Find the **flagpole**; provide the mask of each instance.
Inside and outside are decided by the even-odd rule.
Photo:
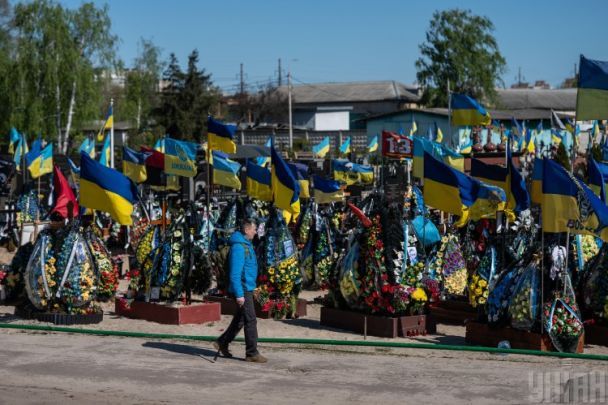
[[[112,119],[110,131],[110,146],[111,166],[114,170],[115,166],[114,153],[114,127],[113,106],[113,98],[111,98],[110,103],[110,110],[112,114]],[[105,123],[104,126],[105,128]]]
[[[449,137],[449,141],[451,146],[454,147],[454,144],[452,139],[452,135],[451,114],[451,95],[449,79],[448,79],[447,83],[448,101],[448,123]],[[458,142],[458,145],[460,145],[460,142]]]

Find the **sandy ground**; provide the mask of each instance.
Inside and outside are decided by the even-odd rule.
[[[298,403],[322,404],[331,403],[474,404],[478,403],[509,404],[569,401],[560,396],[569,385],[575,373],[605,372],[605,364],[600,362],[481,353],[362,348],[347,350],[325,347],[306,348],[264,344],[259,348],[270,359],[267,364],[245,363],[240,355],[233,359],[220,358],[214,364],[211,360],[214,352],[209,343],[92,336],[52,333],[25,333],[14,330],[0,330],[0,404],[80,404],[137,403],[156,404],[179,403],[247,403],[251,404]],[[566,378],[545,387],[536,383],[544,376],[561,372]],[[237,343],[235,353],[243,353],[242,344]]]

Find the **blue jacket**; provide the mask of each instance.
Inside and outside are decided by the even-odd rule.
[[[229,263],[229,276],[230,280],[229,291],[239,298],[244,296],[244,291],[248,292],[252,291],[256,288],[257,270],[257,259],[251,242],[247,240],[241,232],[237,231],[231,237],[229,241],[230,246]]]

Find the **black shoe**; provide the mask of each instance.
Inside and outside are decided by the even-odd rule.
[[[246,356],[246,361],[249,362],[261,363],[265,363],[267,362],[267,358],[266,358],[259,353],[253,356]]]
[[[229,350],[227,344],[223,344],[217,340],[213,342],[213,347],[225,357],[228,358],[232,358],[233,356]]]

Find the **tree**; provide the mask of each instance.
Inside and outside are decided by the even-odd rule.
[[[500,77],[505,71],[506,61],[499,51],[496,40],[492,34],[494,27],[493,23],[486,17],[474,15],[468,10],[453,9],[444,11],[435,11],[426,35],[426,41],[419,46],[421,57],[416,61],[417,79],[424,88],[423,103],[430,106],[445,107],[448,101],[447,88],[449,83],[450,89],[454,92],[467,94],[477,99],[495,100],[496,94],[495,87],[502,82]]]
[[[169,58],[169,62],[166,69],[163,74],[163,87],[161,95],[161,104],[156,113],[158,123],[164,127],[166,133],[172,136],[176,136],[179,132],[179,116],[180,112],[179,95],[184,86],[184,74],[180,68],[179,63],[175,54],[171,53]]]
[[[171,54],[168,66],[163,75],[164,85],[161,96],[161,105],[157,112],[158,122],[164,127],[167,134],[178,139],[193,139],[200,143],[205,128],[207,117],[212,107],[218,102],[220,95],[219,89],[213,85],[210,74],[206,74],[204,69],[198,69],[198,51],[194,50],[189,56],[186,74],[182,71],[175,55]]]
[[[161,52],[160,48],[156,46],[149,40],[141,39],[139,45],[140,49],[139,54],[135,60],[133,68],[126,71],[125,96],[124,104],[125,118],[131,118],[135,121],[138,131],[149,127],[151,111],[158,106],[158,85],[164,64],[160,59]]]
[[[12,85],[10,92],[10,122],[26,133],[56,134],[59,152],[66,153],[71,143],[72,127],[98,116],[99,112],[100,80],[95,68],[108,71],[114,59],[116,37],[110,33],[110,21],[107,7],[97,8],[91,3],[85,3],[75,10],[70,10],[51,0],[35,0],[31,2],[16,4],[14,12],[15,46],[10,78]]]

